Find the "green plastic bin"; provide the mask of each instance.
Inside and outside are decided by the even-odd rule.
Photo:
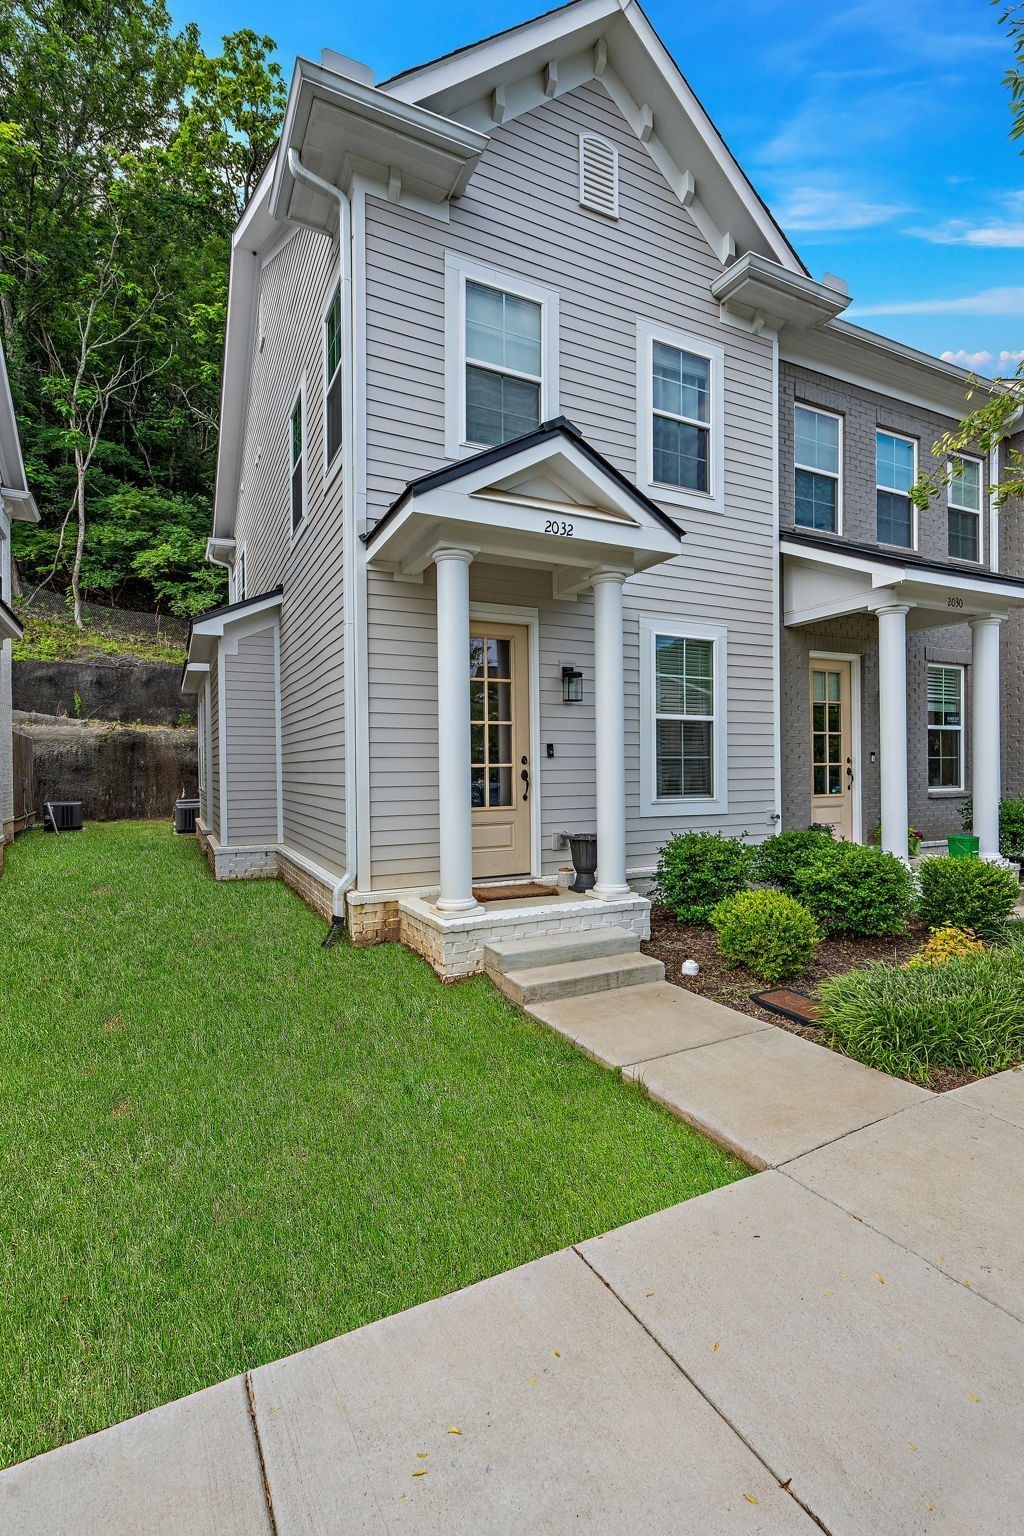
[[[971,835],[950,835],[947,840],[949,857],[956,859],[979,859],[979,838]]]

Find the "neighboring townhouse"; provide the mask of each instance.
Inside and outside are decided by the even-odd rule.
[[[970,789],[984,850],[993,854],[999,789],[999,627],[1024,601],[1024,582],[1001,572],[999,520],[986,493],[993,466],[968,461],[946,504],[915,518],[906,493],[936,434],[964,411],[966,374],[839,320],[850,299],[840,281],[812,279],[634,2],[580,1],[386,82],[337,53],[297,63],[281,144],[238,229],[233,247],[219,469],[210,556],[231,570],[231,603],[193,623],[184,687],[199,694],[201,838],[218,876],[280,875],[361,941],[400,936],[450,976],[478,968],[488,933],[612,924],[647,931],[646,885],[665,839],[688,827],[760,839],[784,826],[828,821],[847,837],[866,838],[879,821],[884,845],[906,858],[908,820],[936,838],[957,825],[957,807]],[[597,832],[597,885],[591,897],[480,906],[483,884],[553,877],[567,864],[566,832]]]
[[[39,514],[28,486],[3,350],[0,346],[0,869],[2,873],[4,846],[14,837],[15,811],[12,718],[12,642],[22,637],[22,627],[11,606],[12,582],[11,525],[13,520],[38,521]]]

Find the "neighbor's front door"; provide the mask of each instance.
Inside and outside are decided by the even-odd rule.
[[[831,826],[836,836],[852,841],[854,829],[853,803],[855,766],[853,760],[851,710],[852,672],[850,661],[821,660],[811,661],[810,677],[812,822]]]
[[[531,781],[528,680],[528,632],[525,627],[487,622],[472,622],[470,636],[471,777],[474,879],[529,873],[531,868]]]

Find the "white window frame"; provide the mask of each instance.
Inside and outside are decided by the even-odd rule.
[[[727,702],[727,656],[728,630],[724,627],[642,613],[639,620],[640,656],[640,781],[639,814],[646,817],[665,817],[722,815],[728,813]],[[685,639],[710,640],[713,644],[714,690],[714,716],[712,738],[714,784],[712,796],[657,796],[656,727],[656,694],[655,643],[658,635]]]
[[[657,502],[719,512],[724,511],[724,347],[691,334],[674,330],[641,318],[637,324],[637,463],[639,488]],[[707,359],[710,365],[710,410],[708,454],[709,490],[705,492],[664,485],[654,480],[653,419],[653,346],[655,341]]]
[[[308,400],[305,375],[292,398],[287,417],[286,465],[288,491],[287,511],[291,542],[295,543],[309,522],[309,494],[308,481],[309,435]],[[292,425],[297,404],[301,406],[302,418],[301,482],[302,486],[302,515],[299,522],[295,524],[292,488],[292,482],[294,466],[292,458]]]
[[[233,582],[233,601],[243,601],[246,596],[246,553],[245,546],[241,545],[236,551],[232,572]]]
[[[793,425],[793,436],[794,450],[793,521],[795,527],[806,527],[796,522],[796,497],[795,478],[797,469],[834,479],[836,483],[836,525],[833,531],[837,535],[843,534],[843,472],[844,450],[844,419],[841,414],[797,398],[794,402]],[[838,425],[838,468],[835,474],[800,462],[797,456],[796,414],[797,410],[804,410],[836,421]]]
[[[927,734],[929,730],[938,729],[959,732],[959,780],[957,786],[927,786],[928,795],[934,797],[963,795],[967,793],[967,743],[966,716],[966,669],[965,664],[936,662],[926,662],[925,712],[925,774],[927,782],[928,767]],[[949,726],[933,727],[928,720],[928,690],[929,675],[932,670],[957,671],[960,676],[960,725],[956,727]]]
[[[322,405],[323,417],[323,473],[325,485],[332,481],[341,468],[344,452],[344,350],[346,343],[344,320],[344,299],[340,268],[334,274],[321,318],[322,369],[323,393]],[[336,372],[341,378],[342,404],[342,435],[333,458],[328,458],[328,392],[334,375],[328,375],[328,318],[336,296],[341,309],[341,348]]]
[[[966,454],[960,454],[947,462],[947,471],[949,475],[947,498],[947,513],[952,510],[973,515],[977,518],[978,536],[977,546],[978,550],[977,559],[966,563],[983,565],[985,556],[984,527],[983,512],[986,494],[985,471],[985,460],[978,455]],[[953,477],[955,465],[958,461],[962,463],[972,463],[978,465],[979,475],[979,504],[977,508],[967,507],[953,500]],[[947,515],[947,554],[949,558],[966,559],[961,556],[953,556],[949,554],[948,519]]]
[[[494,268],[454,252],[447,252],[445,264],[445,428],[447,458],[459,459],[495,445],[469,442],[466,431],[466,283],[472,282],[534,302],[541,307],[541,354],[540,423],[559,415],[559,295],[557,290],[537,284],[516,274]]]
[[[876,542],[883,547],[893,549],[907,549],[905,545],[883,544],[877,537],[877,494],[878,490],[902,497],[908,493],[896,487],[881,484],[878,478],[878,466],[877,439],[880,434],[911,445],[913,450],[913,473],[912,484],[916,482],[919,472],[919,445],[917,439],[877,423],[875,429],[875,487],[876,491],[875,520]],[[917,507],[910,497],[912,544],[908,547],[916,552],[919,542],[919,516]]]

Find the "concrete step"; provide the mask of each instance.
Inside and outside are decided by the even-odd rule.
[[[586,959],[534,967],[505,973],[488,970],[489,979],[508,997],[523,1006],[587,994],[604,992],[664,980],[664,966],[659,960],[637,953],[614,955],[601,955]]]
[[[604,926],[588,930],[538,935],[534,937],[493,943],[486,946],[484,952],[484,966],[487,971],[505,974],[546,966],[638,952],[639,941],[634,933],[627,929],[615,926]]]

